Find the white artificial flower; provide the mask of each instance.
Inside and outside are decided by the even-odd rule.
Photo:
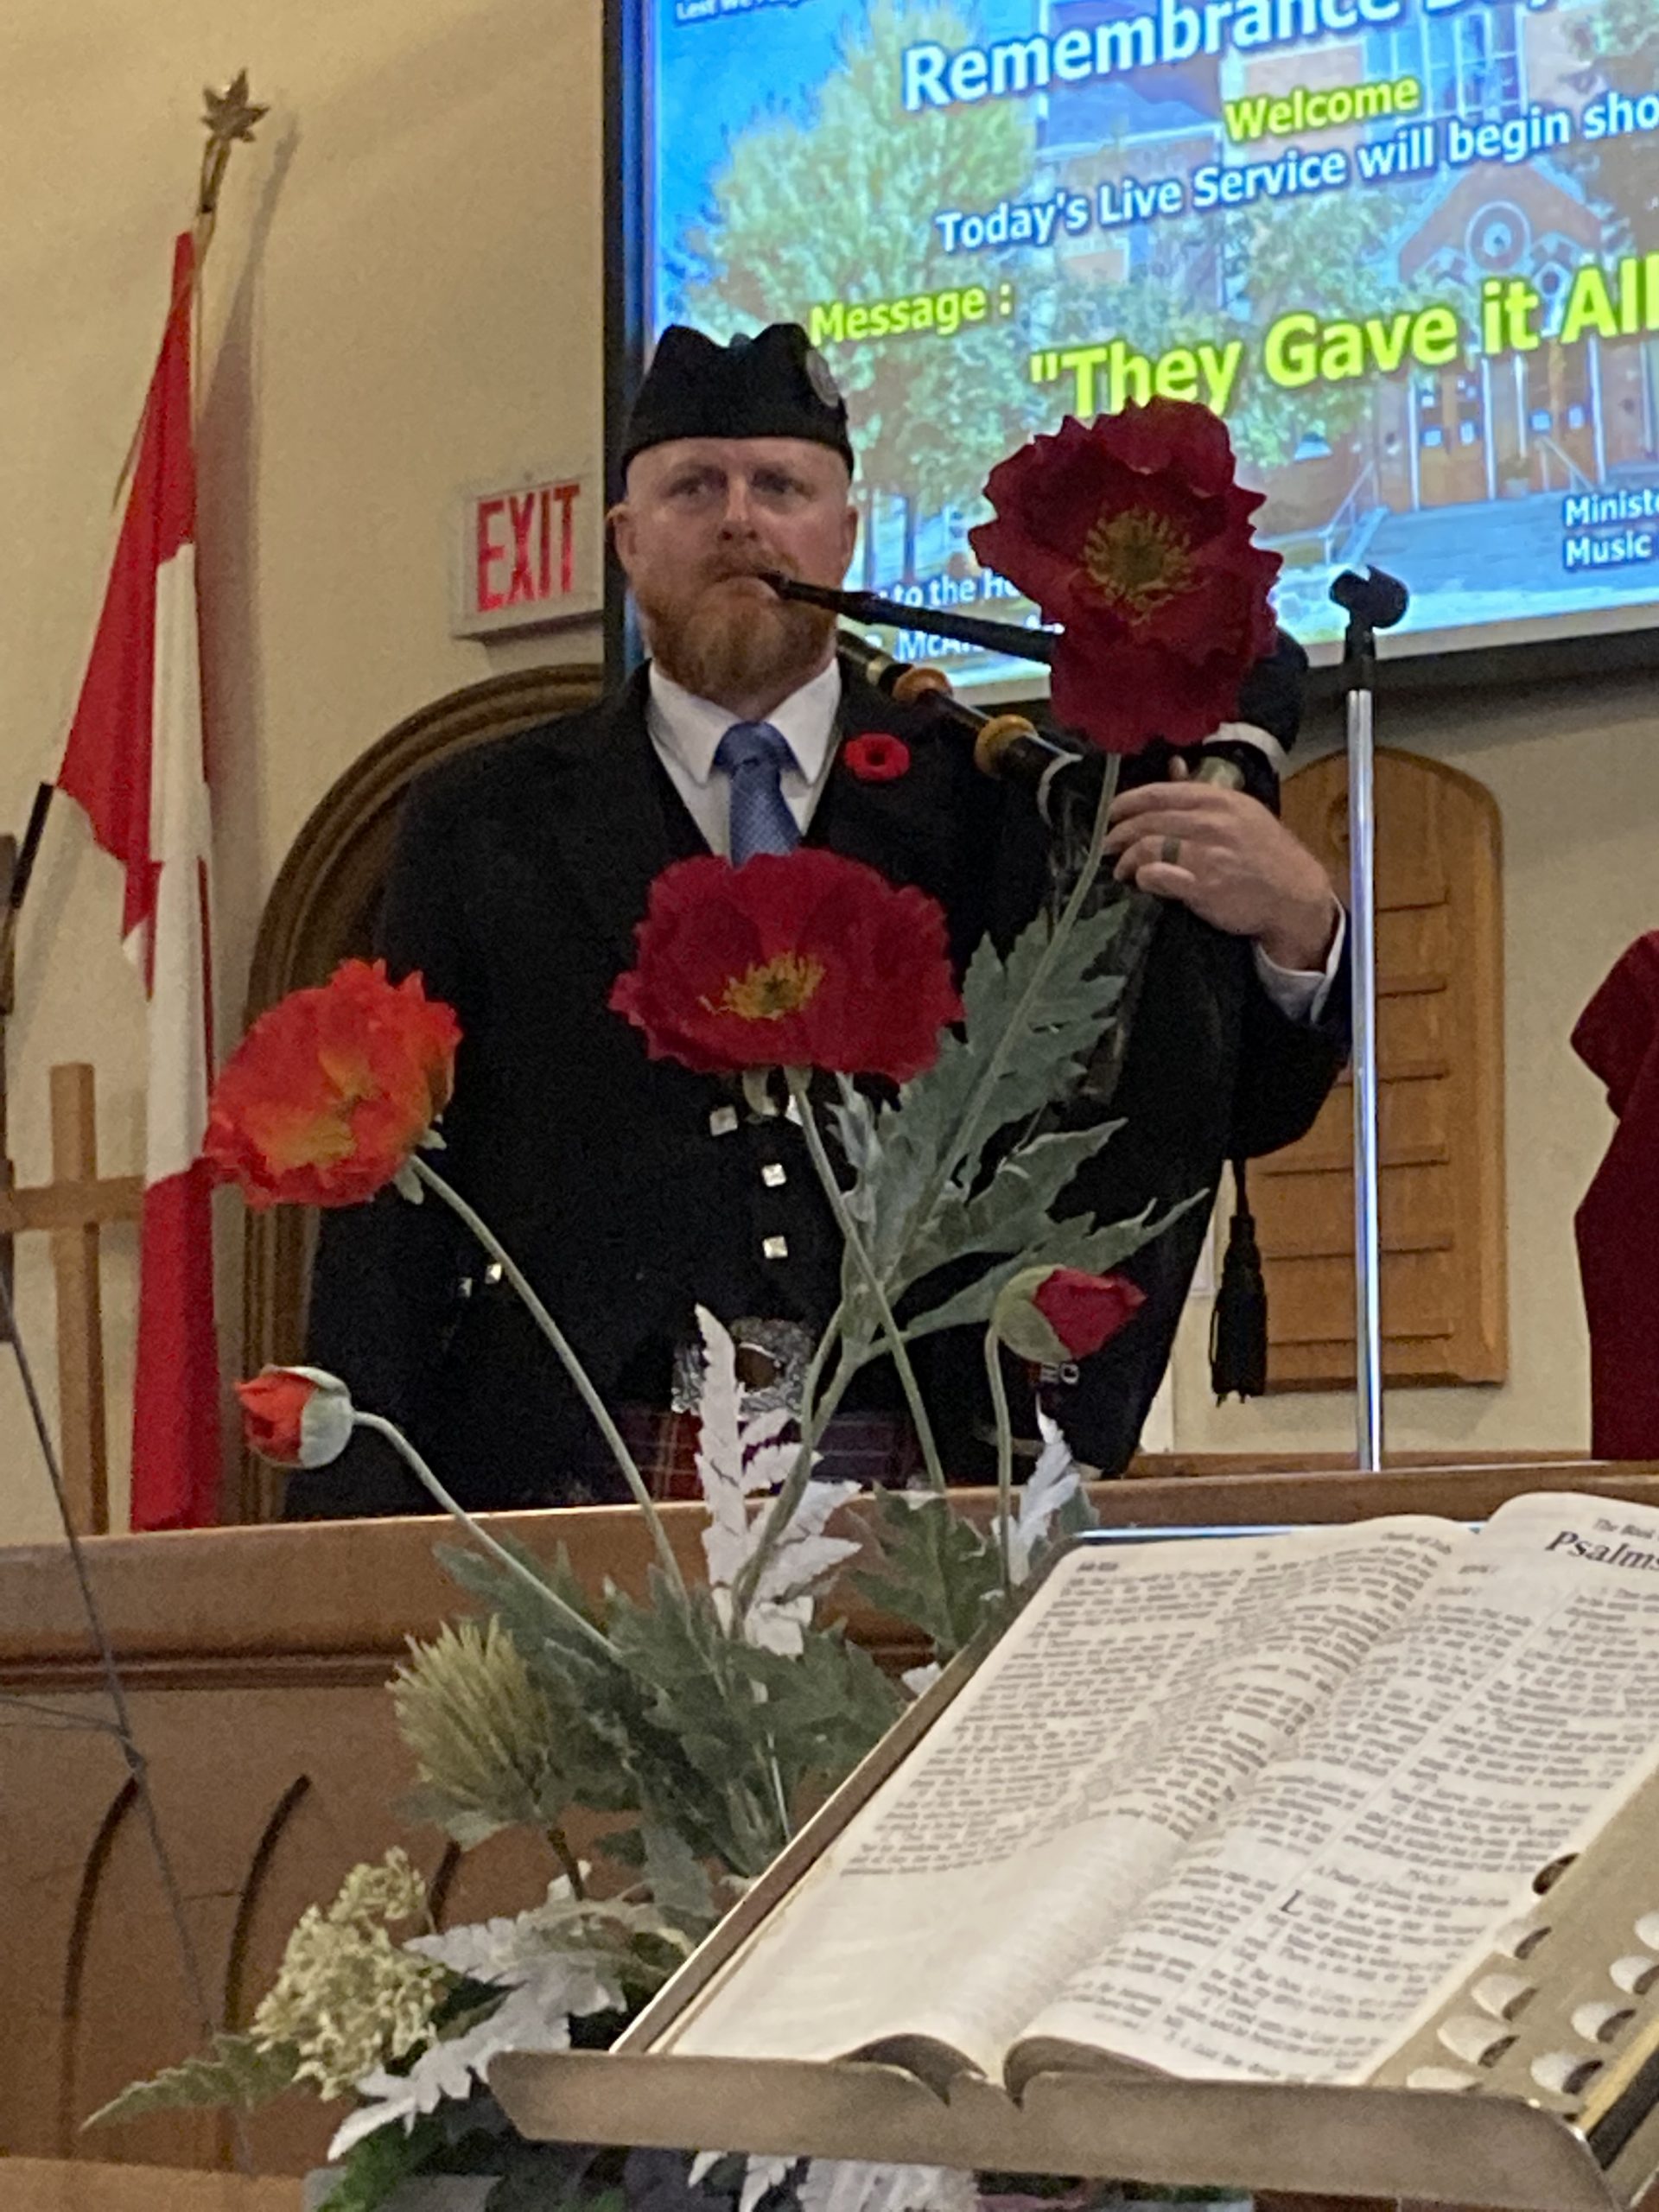
[[[920,1696],[938,1680],[943,1671],[940,1662],[935,1661],[905,1671],[900,1678],[903,1686],[913,1698]]]

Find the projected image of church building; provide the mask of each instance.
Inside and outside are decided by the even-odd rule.
[[[1286,555],[1285,616],[1317,631],[1330,569],[1370,557],[1412,578],[1421,628],[1480,620],[1482,600],[1544,612],[1604,597],[1625,601],[1658,543],[1659,424],[1659,13],[1639,0],[1536,9],[1496,0],[1367,28],[1300,49],[1210,54],[1048,94],[1041,145],[1055,175],[1101,206],[1147,207],[1164,179],[1185,181],[1181,209],[1100,227],[1062,248],[1052,357],[1074,353],[1084,323],[1128,343],[1094,365],[1096,404],[1141,396],[1135,355],[1151,363],[1200,324],[1243,340],[1227,419],[1269,495],[1262,526]],[[1054,29],[1134,22],[1122,0],[1054,0]],[[1275,164],[1302,156],[1287,188]]]
[[[1033,433],[1160,394],[1216,409],[1266,499],[1260,527],[1284,556],[1280,616],[1311,644],[1338,634],[1327,588],[1335,569],[1370,558],[1409,581],[1412,629],[1453,642],[1536,620],[1598,625],[1659,601],[1659,0],[811,0],[811,4],[639,0],[654,10],[646,197],[652,326],[690,320],[721,336],[777,317],[801,321],[844,392],[859,457],[860,582],[920,605],[1011,596],[969,546],[989,469]],[[969,684],[1005,675],[965,646],[949,656]],[[900,652],[938,652],[937,641],[899,635]]]

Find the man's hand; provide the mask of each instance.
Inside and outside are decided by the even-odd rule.
[[[1269,961],[1288,970],[1313,971],[1324,967],[1339,918],[1340,907],[1324,868],[1312,853],[1258,800],[1241,791],[1191,779],[1179,760],[1171,770],[1176,780],[1121,793],[1111,807],[1104,849],[1116,878],[1156,895],[1178,900],[1218,930],[1254,939]]]

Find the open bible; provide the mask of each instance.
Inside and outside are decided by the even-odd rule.
[[[1539,2001],[1522,2094],[1573,2117],[1659,1977],[1659,1853],[1650,1847],[1659,1743],[1659,1512],[1609,1499],[1543,1493],[1510,1503],[1479,1530],[1414,1516],[1274,1535],[1075,1548],[1063,1556],[970,1679],[749,1937],[648,2042],[651,2051],[740,2060],[886,2060],[938,2086],[965,2074],[1001,2081],[1012,2094],[1054,2070],[1224,2082],[1381,2082],[1459,2090],[1498,2086],[1529,2005],[1548,1986],[1553,1922],[1609,1836],[1624,1835],[1625,1889],[1587,1969],[1559,2023]]]

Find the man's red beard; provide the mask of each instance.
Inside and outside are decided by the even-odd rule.
[[[784,696],[807,681],[824,664],[836,626],[830,611],[784,600],[756,584],[728,591],[725,579],[701,585],[687,597],[635,589],[636,605],[653,657],[669,677],[696,696],[718,701],[745,699],[775,690]]]

